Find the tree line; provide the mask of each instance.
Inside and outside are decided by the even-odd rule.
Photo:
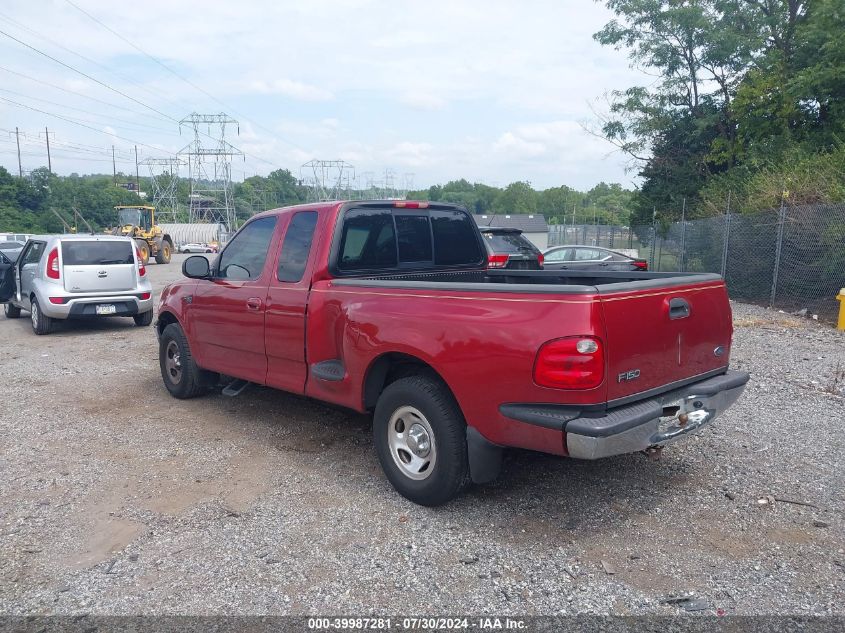
[[[116,219],[115,205],[150,204],[120,184],[135,183],[135,175],[81,175],[59,176],[44,168],[36,169],[23,179],[13,175],[0,166],[0,232],[61,232],[64,227],[54,211],[71,220],[75,208],[97,231],[112,226]],[[476,213],[544,214],[549,223],[575,223],[627,224],[632,208],[633,193],[618,184],[600,183],[585,193],[566,186],[537,190],[524,182],[515,182],[503,188],[458,180],[407,193],[407,198],[457,203]],[[263,210],[309,201],[309,189],[288,170],[277,170],[266,176],[253,176],[233,185],[233,199],[239,220],[244,220]],[[179,180],[176,185],[180,221],[187,221],[190,184],[187,180]],[[151,179],[141,177],[139,184],[141,191],[151,192]],[[349,198],[370,198],[369,191],[349,191]]]

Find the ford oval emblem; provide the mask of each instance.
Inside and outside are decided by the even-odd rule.
[[[722,346],[717,346],[713,351],[714,356],[719,357],[723,356],[726,349]]]

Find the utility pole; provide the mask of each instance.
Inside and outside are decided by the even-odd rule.
[[[135,154],[136,174],[136,193],[140,196],[139,172],[138,159],[137,144],[134,147]]]
[[[115,152],[115,148],[113,144],[112,148],[113,162],[113,184],[116,185],[116,171]]]
[[[16,132],[17,153],[19,165],[19,177],[23,178],[22,177],[22,171],[21,158],[19,138],[19,130],[16,125],[15,134]]]
[[[45,125],[45,134],[47,151],[48,163],[48,170],[52,173],[51,155],[50,151],[49,136],[49,132],[47,127]]]

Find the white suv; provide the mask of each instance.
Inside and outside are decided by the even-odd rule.
[[[52,330],[55,320],[110,316],[132,316],[137,326],[149,326],[153,319],[152,288],[134,242],[128,237],[100,235],[62,235],[58,236],[36,236],[29,239],[14,264],[14,283],[0,300],[5,302],[4,311],[7,318],[18,318],[22,309],[30,312],[33,330],[37,334],[47,334]]]

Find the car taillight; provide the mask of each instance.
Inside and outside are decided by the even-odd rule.
[[[67,298],[63,297],[49,297],[49,299],[50,303],[58,305],[66,304]]]
[[[633,264],[637,269],[642,270],[647,270],[648,266],[647,261],[642,260],[638,260],[633,262]]]
[[[533,371],[534,381],[539,386],[562,389],[591,389],[600,385],[604,378],[604,364],[603,348],[600,340],[594,337],[576,336],[552,340],[544,344],[538,352]]]
[[[138,274],[142,277],[146,275],[146,271],[141,254],[137,246],[135,250],[136,252],[136,257],[138,264]]]
[[[504,268],[508,261],[510,255],[504,254],[498,254],[494,255],[490,255],[488,258],[488,268]]]
[[[151,293],[147,292],[140,294],[140,299],[142,300],[146,300],[150,299],[151,295]]]
[[[50,253],[47,260],[46,273],[47,277],[51,279],[60,279],[60,271],[58,257],[59,259],[59,251],[57,246]]]
[[[538,264],[542,267],[544,263],[544,256],[541,252],[539,255],[538,253]]]

